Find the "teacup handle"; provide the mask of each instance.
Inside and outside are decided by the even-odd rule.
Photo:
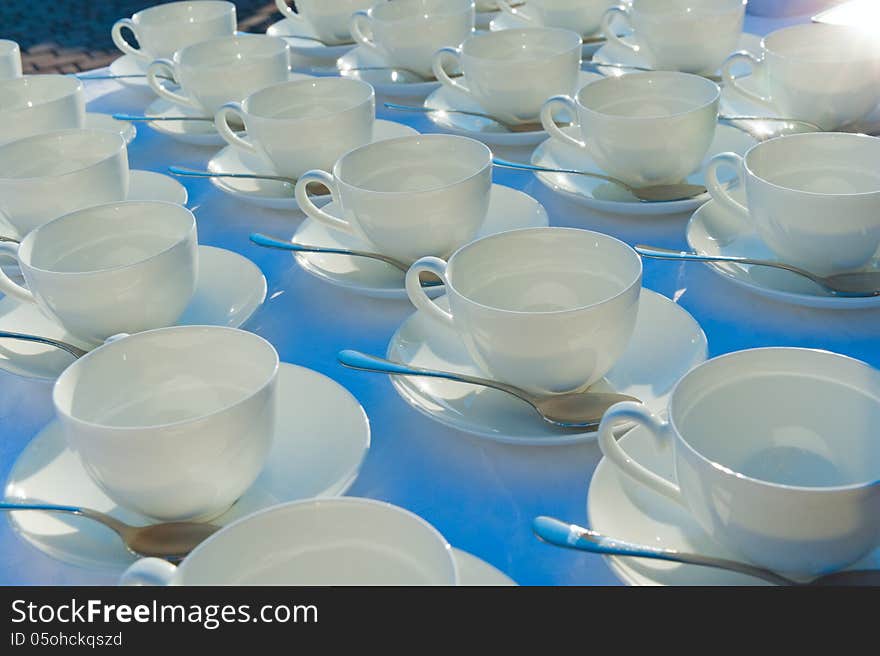
[[[660,476],[636,461],[625,452],[618,442],[614,430],[617,423],[632,422],[643,426],[650,431],[661,448],[668,448],[672,437],[672,429],[670,423],[662,420],[642,404],[633,402],[623,402],[612,406],[603,416],[599,429],[599,446],[604,456],[621,471],[643,485],[680,504],[684,504],[679,485]]]
[[[451,59],[460,65],[461,52],[459,49],[451,47],[445,47],[440,49],[434,54],[432,62],[432,70],[437,80],[443,85],[472,97],[474,97],[470,89],[458,81],[451,78],[448,74],[444,65],[447,59]]]
[[[440,258],[431,256],[427,256],[420,259],[411,265],[406,275],[405,284],[408,297],[416,309],[423,312],[433,319],[446,326],[453,327],[453,314],[442,309],[432,300],[428,297],[421,283],[420,276],[422,272],[429,272],[437,276],[448,290],[448,285],[446,277],[447,262]]]
[[[305,214],[317,221],[324,224],[333,229],[353,235],[358,234],[349,221],[333,216],[319,208],[314,204],[308,194],[308,184],[317,183],[327,188],[331,193],[333,201],[338,204],[339,198],[337,185],[332,175],[322,170],[313,170],[305,173],[298,178],[295,190],[295,197],[300,208]]]
[[[119,582],[120,586],[171,586],[177,570],[176,566],[165,560],[151,557],[141,559],[132,564],[122,575]]]
[[[740,216],[748,222],[750,218],[750,214],[747,208],[732,197],[728,191],[728,187],[721,183],[718,177],[718,169],[725,165],[735,169],[737,176],[737,182],[742,183],[744,160],[740,155],[732,152],[720,153],[712,158],[706,166],[704,177],[707,189],[713,200],[726,209]]]
[[[534,23],[534,19],[529,15],[521,11],[519,11],[515,8],[506,0],[496,0],[498,7],[504,12],[519,19],[520,19]]]
[[[174,63],[170,60],[164,59],[153,60],[149,66],[147,72],[147,82],[156,94],[176,104],[198,109],[200,106],[193,100],[186,96],[171,91],[166,88],[158,76],[163,73],[168,77],[177,80]]]
[[[367,11],[358,11],[353,14],[350,21],[350,32],[353,39],[362,46],[368,49],[381,54],[383,52],[373,39],[373,32],[371,24],[372,20]]]
[[[35,303],[36,301],[31,291],[16,283],[0,268],[0,291],[7,295],[24,302]],[[0,242],[0,253],[5,253],[13,257],[20,264],[19,253],[20,244],[13,242]]]
[[[116,47],[125,54],[130,55],[148,62],[151,58],[139,48],[135,48],[123,37],[122,32],[123,28],[128,28],[137,39],[138,37],[135,25],[130,18],[122,18],[114,23],[111,29],[111,38]]]
[[[239,136],[229,125],[228,118],[229,113],[235,115],[244,126],[247,132],[245,117],[240,103],[236,102],[231,102],[224,105],[216,112],[214,120],[215,127],[218,132],[227,143],[251,153],[258,154],[258,149],[252,142]]]
[[[287,0],[275,0],[275,3],[278,10],[286,18],[294,20],[303,20],[303,17],[298,13],[293,11],[291,7],[287,4]]]
[[[619,6],[615,6],[608,9],[603,16],[601,22],[601,31],[609,43],[614,43],[633,52],[639,52],[639,46],[621,39],[612,25],[612,22],[616,16],[632,31],[629,9]]]
[[[577,124],[578,118],[578,112],[576,103],[571,97],[563,95],[560,95],[549,98],[542,107],[540,116],[542,125],[545,131],[553,137],[571,145],[581,148],[586,148],[586,143],[581,141],[566,133],[558,126],[555,120],[555,109],[559,106],[565,107],[569,112],[572,117],[572,125]]]
[[[723,82],[725,86],[734,90],[753,101],[767,107],[772,108],[772,104],[769,99],[755,92],[745,89],[732,74],[731,70],[734,65],[739,62],[744,62],[749,64],[751,69],[751,76],[755,75],[758,69],[764,65],[763,60],[756,57],[751,53],[745,50],[741,50],[734,53],[727,57],[721,67]]]

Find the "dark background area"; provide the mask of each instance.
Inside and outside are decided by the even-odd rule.
[[[39,0],[0,0],[0,38],[11,39],[19,43],[22,51],[23,73],[70,73],[105,66],[121,55],[110,40],[110,28],[117,19],[130,16],[137,11],[153,5],[163,4],[172,0]],[[239,30],[263,33],[269,25],[283,18],[272,0],[233,0],[237,8]]]

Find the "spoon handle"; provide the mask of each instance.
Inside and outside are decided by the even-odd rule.
[[[634,190],[630,186],[615,178],[597,173],[568,169],[544,167],[527,163],[518,162],[514,162],[495,157],[492,162],[495,167],[536,172],[562,173],[569,174],[580,175],[599,179],[619,185],[631,191]]]
[[[597,554],[643,558],[688,564],[727,570],[751,576],[779,585],[796,585],[796,582],[768,570],[744,563],[718,558],[635,544],[613,539],[591,530],[571,524],[567,524],[557,519],[541,516],[533,520],[533,531],[540,539],[559,547],[590,552]]]
[[[230,178],[247,179],[270,180],[282,182],[295,185],[297,181],[296,179],[281,176],[258,174],[224,173],[194,170],[176,166],[168,166],[168,172],[175,176],[209,178]]]
[[[305,245],[270,237],[259,233],[252,233],[249,238],[252,242],[263,247],[299,252],[334,254],[362,257],[379,260],[387,263],[402,271],[406,272],[409,268],[404,264],[394,259],[380,254],[348,249]]]
[[[384,105],[386,108],[398,111],[406,111],[424,113],[428,114],[435,113],[457,114],[477,117],[491,120],[495,122],[499,122],[495,118],[483,113],[465,110],[447,110],[420,106],[404,105],[385,101]]]
[[[582,62],[582,68],[592,70],[602,74],[602,68],[611,68],[619,70],[629,70],[645,72],[656,72],[656,69],[641,66],[615,63],[607,62],[603,63],[592,61]],[[717,83],[723,81],[722,77],[714,74],[699,74],[700,76]]]
[[[62,341],[52,339],[39,336],[4,331],[0,331],[0,339],[12,339],[21,341],[25,341],[43,344],[55,347],[64,351],[70,354],[76,358],[80,358],[88,353],[88,351]]]
[[[115,120],[126,121],[146,121],[150,122],[159,121],[212,121],[215,119],[208,117],[182,116],[154,116],[134,115],[122,113],[115,113],[111,115]]]
[[[349,368],[358,370],[395,375],[422,376],[444,379],[497,389],[517,397],[533,406],[533,402],[523,390],[497,381],[461,374],[410,366],[358,352],[353,350],[343,350],[338,353],[338,359],[340,363]]]
[[[121,536],[130,528],[127,525],[108,515],[91,509],[73,506],[60,505],[37,502],[8,502],[0,501],[0,511],[38,511],[71,514],[88,518],[103,524]]]

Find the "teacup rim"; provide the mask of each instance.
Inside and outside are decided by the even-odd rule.
[[[420,133],[368,143],[348,151],[339,157],[332,167],[332,175],[335,180],[348,188],[383,196],[398,196],[405,195],[410,196],[434,193],[462,184],[478,177],[493,166],[492,161],[493,156],[490,148],[480,141],[464,136],[445,133]],[[486,162],[476,171],[462,178],[434,187],[412,191],[408,190],[381,191],[367,188],[350,182],[338,174],[346,158],[363,150],[392,144],[405,141],[415,141],[417,140],[440,141],[454,140],[467,142],[471,144],[480,146],[487,155]]]
[[[20,44],[14,40],[10,39],[0,39],[0,54],[11,54],[16,52],[20,52]],[[4,51],[3,46],[7,46],[8,50]]]
[[[312,120],[316,118],[324,119],[344,113],[375,100],[376,93],[372,85],[362,80],[344,77],[317,77],[306,79],[285,81],[256,90],[242,101],[241,106],[245,114],[253,116],[263,121],[294,122]],[[324,114],[319,117],[280,118],[276,116],[267,116],[263,114],[253,112],[250,107],[250,102],[254,97],[281,87],[297,88],[301,86],[306,86],[319,84],[323,85],[328,84],[337,85],[341,82],[347,86],[354,84],[369,92],[366,98],[362,99],[335,111],[331,114]]]
[[[197,222],[194,214],[189,208],[173,202],[154,200],[126,200],[100,204],[78,209],[55,218],[31,230],[21,241],[19,247],[19,253],[26,251],[28,255],[28,261],[20,263],[29,270],[45,275],[56,277],[72,278],[106,274],[127,269],[150,261],[172,250],[192,238],[197,231]],[[185,212],[190,220],[190,225],[185,234],[171,244],[161,250],[137,260],[120,265],[86,271],[77,271],[73,272],[48,270],[32,265],[30,261],[34,242],[39,236],[40,231],[62,221],[71,221],[79,215],[113,207],[136,205],[162,207]]]
[[[200,49],[210,49],[214,44],[235,42],[242,43],[255,39],[259,39],[261,43],[276,43],[278,47],[273,51],[257,55],[251,54],[244,64],[253,64],[260,60],[268,60],[278,56],[282,52],[289,52],[290,45],[283,38],[264,34],[241,33],[216,37],[188,45],[174,52],[171,59],[174,65],[188,67],[194,69],[219,69],[228,68],[229,64],[212,61],[208,63],[198,63],[194,64],[183,60],[186,55]]]
[[[378,2],[365,11],[372,20],[387,24],[404,23],[411,21],[420,20],[424,14],[415,14],[401,18],[389,19],[376,16],[376,11],[382,11],[389,2]],[[469,7],[464,7],[457,11],[452,10],[440,15],[445,16],[456,16],[470,12],[476,12],[476,6],[474,0],[460,0],[463,4],[468,3]],[[419,0],[411,0],[414,2]]]
[[[808,22],[785,26],[769,33],[761,38],[760,47],[765,57],[768,53],[777,59],[789,61],[793,60],[809,64],[823,63],[807,56],[788,54],[783,53],[768,46],[768,40],[785,33],[804,31],[812,31],[819,30],[858,33],[857,29],[852,26],[824,23]],[[880,47],[878,47],[875,57],[861,57],[854,61],[863,62],[880,60]],[[841,58],[841,60],[827,63],[837,63],[841,61],[852,62],[850,58]]]
[[[35,141],[63,135],[88,133],[115,141],[117,146],[111,153],[84,166],[65,172],[50,175],[46,174],[26,177],[8,177],[0,173],[0,182],[6,182],[15,181],[16,183],[42,181],[61,178],[93,168],[98,165],[119,156],[120,152],[127,152],[127,145],[121,134],[94,128],[69,128],[41,133],[14,140],[0,145],[0,154],[4,148],[30,141]]]
[[[571,45],[557,52],[537,58],[528,62],[549,60],[566,55],[575,50],[579,52],[583,49],[582,38],[577,32],[564,28],[545,26],[536,26],[532,27],[523,27],[507,30],[492,31],[472,34],[464,41],[460,48],[461,55],[485,63],[511,66],[511,61],[478,56],[467,52],[468,45],[478,41],[489,41],[507,37],[515,33],[557,33],[567,38],[575,37]],[[524,62],[513,62],[518,65]]]
[[[57,74],[34,75],[30,74],[18,77],[0,80],[0,89],[6,87],[27,86],[32,83],[37,84],[65,84],[72,83],[71,89],[62,95],[46,100],[39,101],[36,105],[25,107],[13,107],[6,109],[0,108],[0,113],[11,112],[16,112],[37,107],[42,107],[68,98],[84,91],[84,86],[83,81],[72,76]]]
[[[808,137],[812,139],[816,137],[838,139],[848,139],[852,138],[861,139],[877,140],[878,145],[880,145],[880,138],[865,134],[841,132],[814,132],[783,135],[759,142],[750,147],[742,157],[743,165],[748,175],[768,186],[780,191],[793,193],[820,198],[831,198],[835,197],[850,198],[868,197],[880,194],[880,183],[875,190],[870,191],[843,193],[830,193],[805,190],[787,187],[771,181],[764,176],[757,174],[750,164],[750,156],[762,146],[784,140],[800,140]]]
[[[66,420],[89,430],[109,431],[125,433],[138,433],[146,431],[162,431],[174,428],[180,428],[203,422],[245,404],[260,394],[277,379],[280,366],[280,357],[276,349],[269,341],[253,332],[227,326],[209,325],[174,325],[144,331],[124,336],[110,338],[100,345],[76,360],[65,369],[53,384],[52,399],[55,412]],[[249,339],[257,340],[263,346],[267,347],[274,357],[274,363],[267,378],[250,392],[233,402],[202,415],[162,424],[147,424],[135,426],[115,426],[82,419],[63,409],[58,399],[63,387],[68,386],[67,379],[72,378],[79,368],[86,366],[96,355],[109,348],[116,348],[118,344],[133,339],[141,339],[158,333],[173,332],[191,332],[200,331],[223,332],[229,334],[242,335]]]
[[[625,121],[639,121],[664,119],[674,119],[703,111],[719,103],[723,92],[719,84],[699,75],[678,71],[647,71],[634,73],[625,76],[613,77],[604,77],[589,81],[575,92],[574,99],[578,107],[585,112],[599,117]],[[585,90],[596,85],[605,85],[622,84],[640,79],[661,77],[672,78],[679,78],[683,76],[704,84],[714,86],[714,95],[711,100],[679,112],[661,115],[639,116],[624,116],[616,114],[609,114],[587,106],[582,102],[581,95]]]
[[[359,506],[368,506],[386,509],[413,519],[442,543],[451,563],[454,585],[460,585],[461,581],[460,569],[457,561],[454,557],[452,547],[448,539],[431,523],[427,519],[404,507],[385,501],[366,497],[348,496],[300,499],[269,506],[239,518],[223,527],[201,543],[177,565],[178,571],[181,576],[185,576],[185,569],[191,558],[197,556],[199,552],[209,544],[222,538],[222,533],[235,529],[238,525],[246,523],[258,517],[286,510],[291,507],[304,507],[325,504]]]
[[[140,24],[140,20],[144,15],[149,16],[154,13],[158,14],[160,11],[167,12],[173,7],[181,5],[194,5],[201,6],[206,8],[210,5],[219,10],[222,7],[228,11],[229,7],[236,9],[235,4],[226,0],[199,0],[195,2],[192,0],[179,0],[175,2],[153,5],[134,12],[131,16],[131,20],[136,24]],[[220,17],[226,14],[217,13],[217,16],[212,16],[211,19]]]
[[[447,293],[453,293],[470,304],[485,310],[515,316],[562,316],[576,313],[595,308],[612,302],[628,294],[637,285],[642,289],[643,265],[642,259],[630,245],[610,235],[596,231],[579,228],[560,226],[545,226],[543,227],[520,228],[489,235],[472,241],[458,248],[446,261],[445,283],[447,287]],[[563,231],[574,234],[584,233],[599,237],[624,247],[634,259],[637,265],[637,272],[634,279],[623,286],[623,289],[608,297],[590,304],[561,310],[535,311],[514,310],[492,306],[481,303],[462,293],[457,289],[453,282],[454,266],[456,257],[471,248],[490,241],[504,238],[514,234],[525,233],[546,233],[561,234]]]
[[[804,347],[767,346],[734,351],[714,357],[701,363],[692,369],[677,382],[669,394],[668,409],[668,422],[673,431],[676,443],[680,444],[704,464],[726,476],[730,477],[766,488],[802,493],[823,494],[839,492],[849,492],[868,489],[874,487],[880,487],[880,474],[875,479],[842,485],[830,486],[801,486],[774,482],[746,475],[711,459],[698,450],[685,438],[678,425],[672,408],[679,390],[687,379],[699,371],[718,362],[754,353],[779,352],[816,354],[827,355],[850,362],[879,376],[880,372],[865,361],[843,354],[824,349]]]

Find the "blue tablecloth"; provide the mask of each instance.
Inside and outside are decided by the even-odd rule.
[[[480,556],[524,585],[613,584],[618,582],[602,558],[541,545],[529,528],[534,515],[547,514],[583,523],[589,479],[602,454],[595,444],[542,448],[507,446],[482,440],[436,425],[400,400],[387,378],[343,369],[334,356],[343,347],[383,355],[390,335],[413,310],[406,301],[382,301],[352,294],[316,279],[299,269],[288,255],[251,246],[246,236],[253,231],[292,236],[302,216],[255,208],[220,193],[208,181],[186,181],[202,243],[236,250],[258,263],[269,281],[269,299],[246,327],[271,340],[283,360],[312,368],[341,382],[360,400],[370,418],[374,440],[361,474],[349,494],[382,499],[410,509],[434,524],[454,546]],[[644,285],[675,300],[698,320],[707,334],[711,356],[751,347],[783,345],[824,348],[880,365],[880,311],[821,311],[774,303],[723,280],[702,265],[646,261]],[[546,206],[553,225],[581,227],[609,233],[630,243],[643,242],[669,247],[684,247],[685,215],[654,218],[602,215],[566,201],[543,187],[532,175],[496,169],[495,182],[527,191]],[[0,476],[5,477],[23,447],[52,418],[51,385],[0,372]],[[83,570],[54,560],[18,538],[5,520],[0,520],[0,584],[113,584],[117,573]],[[143,126],[129,151],[132,168],[162,171],[170,164],[202,168],[214,149],[182,145]],[[106,81],[88,83],[91,112],[142,112],[151,96]],[[436,131],[427,119],[396,113],[392,116],[380,109],[380,117],[403,121],[424,132]],[[764,34],[785,22],[749,16],[746,31]],[[498,151],[504,157],[525,160],[529,152]]]

